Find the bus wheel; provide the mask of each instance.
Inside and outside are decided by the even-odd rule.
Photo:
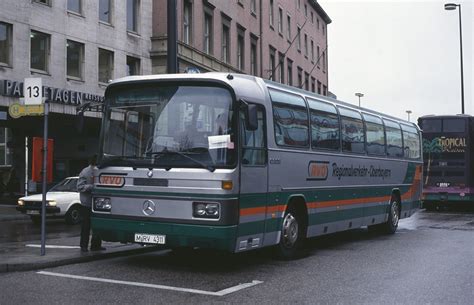
[[[382,228],[384,233],[390,234],[394,234],[397,230],[400,217],[400,209],[401,207],[398,198],[394,197],[392,197],[390,204],[390,206],[388,218],[387,222],[382,224]]]
[[[284,259],[290,259],[300,257],[303,253],[303,247],[306,233],[305,235],[306,229],[300,212],[299,214],[293,205],[286,212],[282,224],[280,242],[277,249],[277,253],[279,258]]]

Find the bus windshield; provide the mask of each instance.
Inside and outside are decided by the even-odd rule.
[[[219,87],[159,85],[154,84],[115,89],[107,98],[108,107],[106,111],[103,134],[102,158],[99,165],[125,165],[143,167],[163,167],[169,169],[175,167],[200,167],[212,170],[219,167],[230,167],[236,164],[236,150],[234,146],[236,133],[234,129],[236,125],[231,94],[229,90]]]

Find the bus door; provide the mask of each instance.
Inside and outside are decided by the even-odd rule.
[[[262,246],[263,239],[263,235],[265,228],[265,220],[267,199],[268,183],[267,143],[266,139],[265,126],[264,108],[259,106],[257,109],[258,126],[256,130],[250,130],[246,125],[245,114],[243,110],[240,114],[240,143],[241,147],[240,158],[240,220],[238,232],[237,251],[243,251]]]

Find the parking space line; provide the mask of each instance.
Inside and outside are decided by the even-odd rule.
[[[136,282],[109,279],[93,277],[82,276],[58,273],[43,271],[38,272],[38,274],[52,276],[75,279],[117,284],[158,289],[174,291],[185,292],[197,294],[215,296],[224,296],[238,291],[244,289],[263,283],[264,282],[255,280],[250,283],[245,283],[221,290],[217,292],[207,291],[195,289],[186,288],[152,284]]]
[[[80,249],[80,247],[78,246],[71,246],[53,245],[45,245],[45,248],[56,249]],[[25,246],[28,247],[39,248],[42,246],[38,244],[26,244]]]

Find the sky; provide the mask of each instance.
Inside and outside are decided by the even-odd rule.
[[[377,0],[317,0],[332,20],[328,31],[329,89],[338,99],[358,105],[357,91],[365,95],[361,98],[361,106],[395,116],[404,119],[408,118],[407,110],[411,110],[410,120],[414,123],[419,116],[431,114],[461,114],[461,79],[460,56],[459,11],[446,11],[443,4],[453,1],[427,0],[410,1],[406,0],[389,1]],[[474,115],[473,78],[474,65],[473,56],[474,0],[454,1],[461,6],[464,79],[464,102],[466,114]]]

